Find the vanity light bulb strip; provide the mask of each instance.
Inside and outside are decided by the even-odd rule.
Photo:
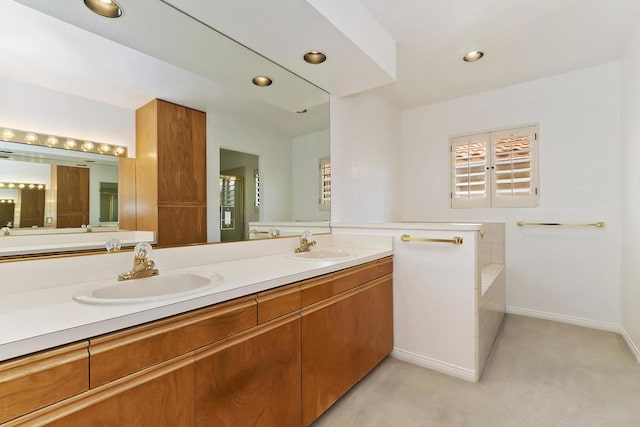
[[[75,138],[51,135],[39,134],[34,132],[4,128],[0,127],[0,140],[5,141],[37,146],[62,149],[99,154],[121,157],[127,157],[127,147],[103,143],[75,139]]]
[[[44,184],[30,183],[6,182],[0,182],[0,189],[33,189],[42,190],[46,189]]]
[[[0,199],[0,204],[13,204],[15,203],[14,199]]]

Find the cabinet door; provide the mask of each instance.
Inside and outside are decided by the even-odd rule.
[[[9,422],[4,427],[44,425],[53,427],[102,426],[194,426],[194,385],[193,354],[188,354],[164,363],[63,401]]]
[[[212,345],[196,352],[195,384],[196,394],[196,426],[299,426],[301,418],[300,405],[300,338],[300,316],[295,314],[262,325],[217,344]]]
[[[393,295],[391,274],[383,278],[378,279],[364,286],[357,296],[358,330],[357,334],[358,378],[361,379],[391,352],[393,347]]]
[[[358,363],[356,342],[358,302],[354,295],[358,291],[351,291],[332,298],[303,310],[302,315],[302,422],[304,426],[309,425],[351,387],[358,379]]]
[[[158,202],[199,202],[206,203],[206,114],[186,107],[158,100],[157,105],[157,151]]]

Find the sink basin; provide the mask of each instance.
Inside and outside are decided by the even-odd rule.
[[[140,303],[177,298],[205,291],[221,284],[223,280],[218,274],[206,272],[188,272],[166,275],[162,275],[107,284],[95,285],[77,291],[73,296],[74,300],[81,303],[115,305]]]
[[[304,252],[293,254],[286,255],[287,258],[309,261],[335,261],[342,260],[350,258],[354,256],[351,252],[342,249],[338,250],[324,250],[312,250],[308,252]]]

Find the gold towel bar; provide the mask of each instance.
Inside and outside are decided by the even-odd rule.
[[[457,236],[452,239],[444,239],[422,238],[413,238],[407,234],[401,235],[401,240],[405,242],[410,241],[430,242],[443,243],[451,243],[457,245],[463,244],[463,238]]]
[[[600,221],[593,223],[530,223],[522,221],[516,221],[516,225],[521,227],[524,226],[552,226],[575,227],[592,227],[603,228],[606,222]]]
[[[260,231],[256,229],[250,229],[249,232],[251,234],[269,234],[269,231]]]

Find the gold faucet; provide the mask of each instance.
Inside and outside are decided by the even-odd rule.
[[[123,273],[118,276],[118,281],[121,281],[158,275],[159,271],[155,267],[155,261],[147,259],[151,249],[151,245],[147,243],[138,243],[134,249],[134,260],[133,267],[130,271]]]
[[[311,232],[307,231],[305,231],[300,237],[300,243],[299,247],[295,248],[295,253],[307,252],[310,251],[310,248],[316,245],[316,241],[310,240],[311,238]]]

